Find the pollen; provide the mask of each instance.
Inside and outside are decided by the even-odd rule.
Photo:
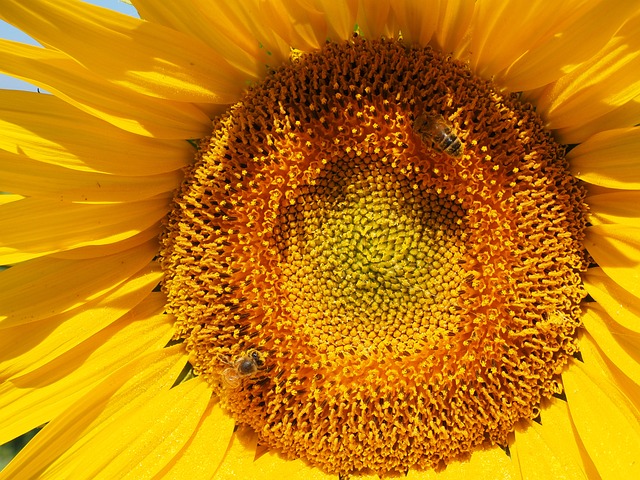
[[[299,55],[248,91],[244,99],[214,121],[212,134],[201,142],[195,164],[189,169],[166,225],[161,252],[168,312],[175,317],[176,340],[183,341],[195,373],[203,377],[238,424],[246,425],[258,432],[261,444],[288,458],[301,458],[330,473],[403,473],[410,469],[441,469],[485,445],[504,445],[518,420],[538,417],[541,400],[563,392],[559,374],[576,347],[575,334],[585,293],[579,276],[589,262],[582,245],[586,211],[583,188],[569,173],[563,148],[555,143],[532,108],[471,74],[467,67],[428,48],[416,48],[391,40],[368,41],[357,37],[345,44],[328,44],[319,52]],[[235,372],[238,382],[230,387],[223,377],[252,351],[260,357],[249,373]]]

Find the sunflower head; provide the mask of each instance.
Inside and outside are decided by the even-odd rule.
[[[537,417],[541,400],[562,392],[558,374],[576,349],[574,335],[579,323],[579,304],[585,294],[579,275],[586,267],[582,243],[585,220],[584,191],[568,170],[563,148],[553,141],[530,105],[521,104],[515,95],[501,95],[489,83],[474,77],[466,66],[428,48],[413,47],[394,40],[373,41],[357,37],[347,42],[327,44],[320,52],[300,56],[265,79],[214,124],[212,135],[201,143],[197,162],[189,171],[167,224],[162,253],[169,312],[176,316],[176,338],[183,339],[196,372],[207,380],[236,419],[258,431],[263,441],[290,456],[304,457],[332,472],[374,471],[380,473],[441,466],[487,442],[504,445],[517,420]],[[229,373],[243,388],[228,388]],[[261,356],[259,362],[246,355],[247,350]]]

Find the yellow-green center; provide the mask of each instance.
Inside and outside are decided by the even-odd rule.
[[[425,342],[433,342],[449,334],[454,319],[447,313],[462,290],[456,279],[465,274],[457,261],[462,259],[464,247],[458,240],[464,229],[463,211],[457,203],[444,195],[413,188],[410,177],[397,171],[390,161],[372,155],[369,162],[338,161],[322,172],[313,186],[301,188],[295,202],[283,208],[271,242],[280,249],[283,289],[289,293],[290,315],[300,324],[316,350],[322,353],[339,351],[343,354],[371,357],[381,360],[391,352],[395,355],[420,352]],[[440,325],[446,317],[449,325]]]

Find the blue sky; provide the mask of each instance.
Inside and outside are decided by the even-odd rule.
[[[32,44],[37,43],[19,30],[0,20],[0,38]],[[136,11],[132,6],[125,3],[120,0],[84,0],[88,3],[104,7],[130,15],[136,15]],[[19,89],[23,90],[36,91],[36,87],[25,82],[0,74],[0,89]]]

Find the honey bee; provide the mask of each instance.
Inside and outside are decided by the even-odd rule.
[[[222,375],[225,384],[232,388],[237,388],[240,384],[241,380],[245,378],[249,378],[255,374],[264,364],[264,360],[261,354],[256,349],[250,349],[243,355],[238,356],[232,363],[226,362],[229,366],[223,370]]]
[[[422,113],[414,120],[414,130],[425,143],[431,143],[435,149],[452,157],[459,157],[462,155],[463,145],[453,128],[441,115]]]

